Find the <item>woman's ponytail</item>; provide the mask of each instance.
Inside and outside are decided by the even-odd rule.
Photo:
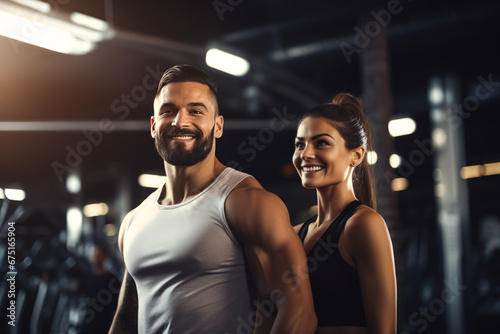
[[[348,93],[339,93],[333,98],[332,103],[342,108],[346,112],[352,115],[347,122],[343,122],[341,126],[346,134],[345,138],[347,149],[353,149],[363,145],[365,148],[365,156],[360,164],[355,168],[353,176],[353,182],[355,194],[359,200],[376,210],[376,199],[372,176],[372,169],[368,162],[367,153],[373,150],[373,143],[369,124],[362,108],[361,100]]]

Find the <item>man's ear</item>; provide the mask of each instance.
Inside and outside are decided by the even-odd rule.
[[[223,132],[223,128],[224,120],[223,116],[219,115],[215,117],[215,127],[214,134],[215,138],[219,138],[222,137]]]
[[[366,151],[364,146],[361,146],[351,151],[352,155],[352,160],[351,165],[354,167],[358,166],[362,161],[365,155]]]
[[[151,130],[150,128],[152,138],[155,138],[156,124],[154,116],[151,116],[151,121],[150,119],[151,125]]]

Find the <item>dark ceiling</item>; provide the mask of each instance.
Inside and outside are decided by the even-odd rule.
[[[59,3],[59,11],[66,13],[76,11],[109,21],[117,32],[115,38],[101,43],[95,51],[83,56],[69,56],[23,44],[13,44],[11,40],[0,36],[0,123],[15,121],[92,121],[111,120],[116,128],[102,136],[77,166],[84,180],[85,201],[101,200],[126,175],[134,180],[143,172],[162,172],[162,165],[154,150],[148,129],[154,91],[148,88],[147,96],[137,95],[146,77],[158,73],[177,63],[190,63],[206,69],[218,83],[220,95],[220,109],[228,121],[225,135],[217,145],[222,162],[239,161],[244,170],[255,174],[271,187],[288,182],[281,169],[290,161],[293,137],[291,129],[275,135],[275,140],[258,155],[258,163],[251,163],[237,151],[237,145],[256,132],[273,116],[273,109],[299,114],[315,104],[328,101],[336,92],[346,91],[362,96],[360,64],[357,53],[348,61],[340,47],[341,41],[353,43],[356,27],[363,27],[360,20],[372,17],[370,13],[398,3],[397,1],[265,1],[261,0],[159,1],[51,0],[52,4]],[[394,115],[412,115],[428,130],[428,111],[427,92],[429,79],[433,74],[453,73],[461,80],[462,94],[468,95],[481,75],[499,81],[500,2],[496,1],[420,1],[402,0],[387,27]],[[63,131],[0,131],[0,187],[19,187],[25,189],[27,205],[61,205],[68,196],[54,169],[54,161],[65,165],[68,151],[88,139],[81,130],[95,130],[95,123],[67,123],[77,127]],[[482,106],[481,114],[470,117],[466,126],[468,163],[500,162],[499,149],[487,150],[488,145],[499,140],[492,137],[499,120],[498,109],[500,93],[496,91]],[[204,61],[205,52],[212,45],[244,56],[250,61],[251,70],[245,77],[237,78],[207,67]],[[217,12],[216,7],[226,8],[223,14]],[[136,201],[144,195],[140,192],[133,197]]]

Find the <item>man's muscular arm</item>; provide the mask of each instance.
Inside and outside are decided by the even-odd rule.
[[[315,315],[305,253],[298,237],[290,224],[288,212],[284,204],[277,196],[264,190],[254,178],[248,178],[243,181],[231,192],[226,202],[226,215],[231,228],[244,248],[246,259],[253,275],[259,296],[264,299],[271,298],[276,304],[278,312],[271,330],[263,327],[270,327],[270,319],[263,319],[263,326],[256,326],[255,333],[315,333],[317,320]]]
[[[118,302],[117,309],[110,329],[108,334],[119,334],[138,333],[138,299],[136,286],[135,282],[128,272],[129,271],[125,268],[124,276],[121,287]],[[130,213],[124,220],[121,226],[118,239],[119,249],[123,259],[123,239],[128,220],[127,218],[130,217]]]
[[[137,323],[138,315],[138,305],[136,285],[133,279],[127,271],[125,271],[124,277],[120,291],[118,304],[114,319],[111,327],[109,333],[110,334],[138,333],[138,321]]]

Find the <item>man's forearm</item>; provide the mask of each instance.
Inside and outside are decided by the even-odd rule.
[[[109,334],[127,334],[138,333],[138,302],[136,286],[134,280],[128,275],[126,274],[123,289],[122,287],[120,302],[118,306],[116,314],[110,329]]]
[[[295,303],[285,303],[280,306],[274,324],[270,333],[273,334],[297,333],[306,334],[314,334],[317,328],[317,319],[315,314]]]

